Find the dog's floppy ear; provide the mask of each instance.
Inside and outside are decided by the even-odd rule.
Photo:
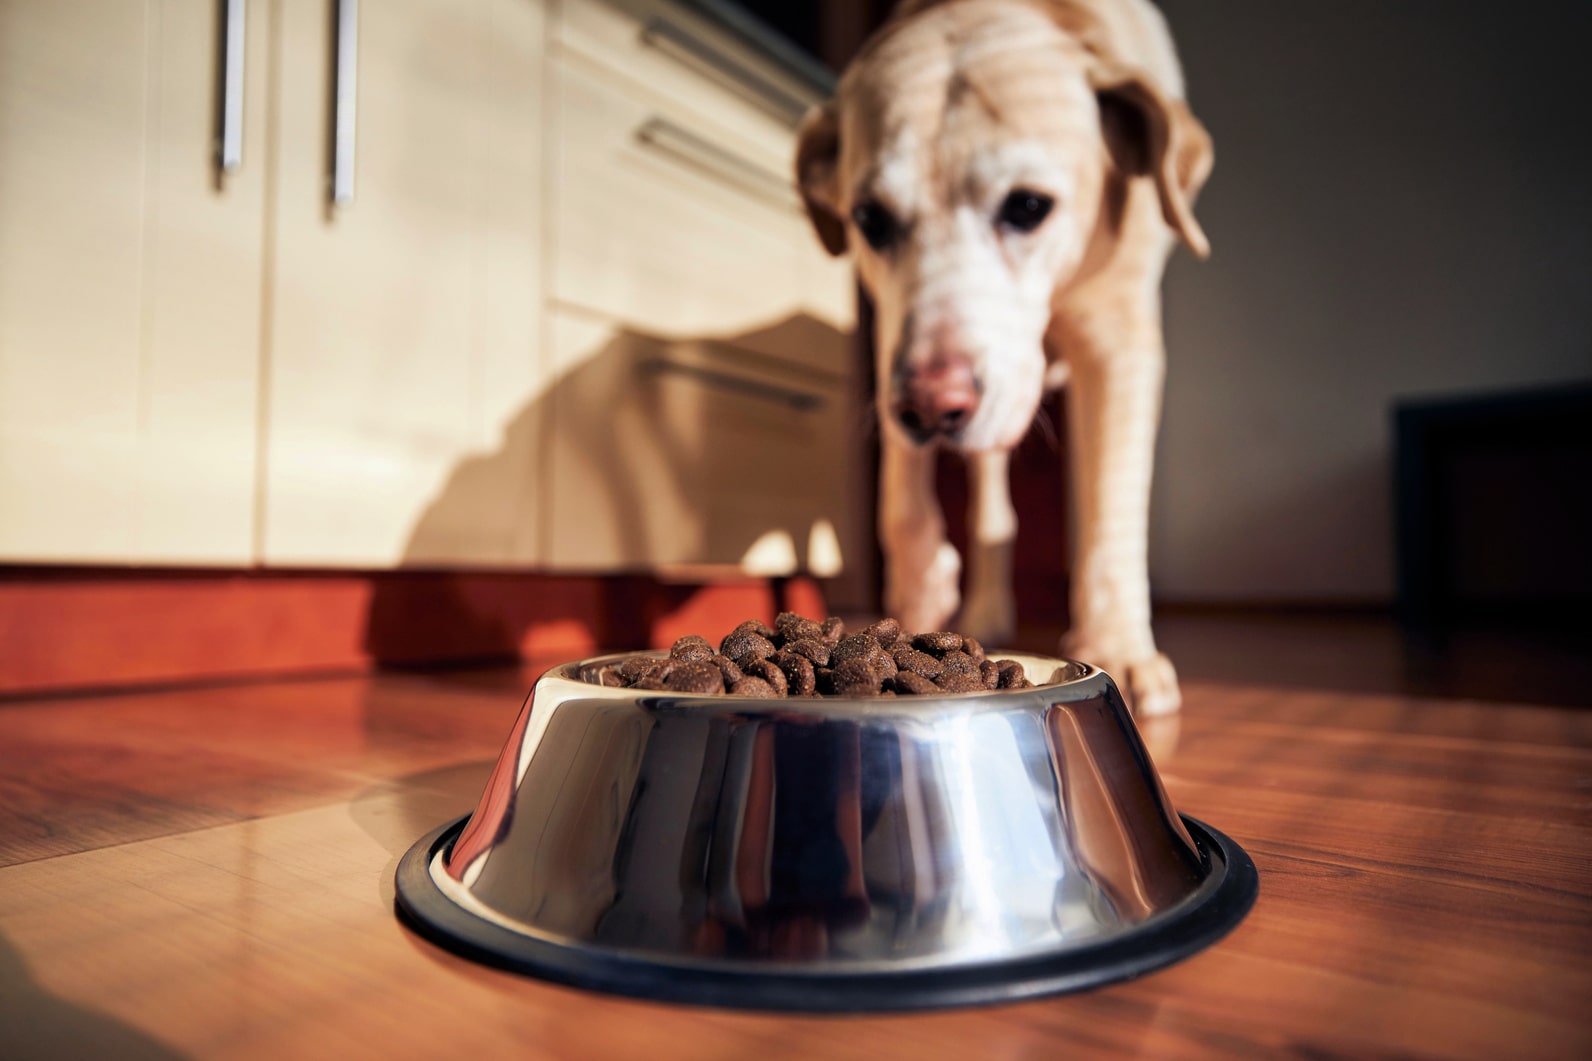
[[[1165,221],[1178,233],[1197,257],[1206,258],[1210,252],[1209,242],[1193,213],[1192,204],[1214,163],[1212,139],[1184,101],[1166,99],[1139,73],[1128,68],[1106,67],[1092,71],[1091,79],[1099,102],[1105,140],[1114,162],[1125,174],[1151,176],[1155,180]]]
[[[833,101],[810,108],[799,128],[795,164],[796,184],[809,217],[825,249],[832,255],[842,255],[847,249],[846,225],[838,210],[838,190],[836,184],[839,153],[839,124]]]

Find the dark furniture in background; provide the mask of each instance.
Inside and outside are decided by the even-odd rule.
[[[1450,399],[1399,402],[1394,409],[1399,616],[1409,633],[1437,637],[1459,625],[1506,625],[1534,629],[1592,629],[1586,616],[1592,612],[1592,382],[1531,391]]]

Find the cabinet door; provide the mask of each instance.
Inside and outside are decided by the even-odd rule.
[[[356,38],[338,49],[331,0],[282,0],[277,47],[279,98],[269,321],[263,560],[278,564],[360,565],[532,562],[538,557],[533,461],[538,427],[540,276],[542,5],[524,0],[389,0],[359,4]],[[358,78],[352,201],[333,209],[328,204],[336,77]]]
[[[850,381],[844,376],[720,342],[667,339],[580,314],[554,313],[551,344],[560,378],[550,393],[554,417],[547,450],[548,561],[551,566],[586,570],[733,568],[752,575],[838,574],[859,537],[849,478]],[[754,345],[779,348],[796,335],[749,335]]]
[[[215,177],[216,102],[222,79],[220,5],[179,1],[110,4],[88,0],[0,0],[0,559],[12,561],[246,563],[252,549],[264,179],[266,4],[248,4],[242,79],[243,165],[221,187]]]

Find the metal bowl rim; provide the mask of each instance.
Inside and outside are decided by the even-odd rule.
[[[922,717],[932,705],[948,701],[960,710],[1003,710],[1030,701],[1035,695],[1050,696],[1063,692],[1062,701],[1068,702],[1102,696],[1111,679],[1094,665],[1075,660],[1030,652],[1002,652],[997,658],[1010,658],[1074,671],[1073,676],[1020,689],[981,690],[892,697],[789,696],[766,698],[601,686],[576,677],[581,667],[617,662],[640,654],[664,658],[667,650],[647,650],[635,652],[608,653],[552,666],[537,679],[532,695],[548,692],[563,696],[618,700],[653,708],[687,704],[694,710],[717,714],[788,713],[837,718],[903,715]]]

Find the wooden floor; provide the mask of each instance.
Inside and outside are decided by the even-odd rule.
[[[1261,898],[1248,920],[1212,950],[1142,980],[1076,996],[985,1009],[896,1017],[806,1018],[660,1006],[591,995],[477,967],[420,940],[394,919],[392,877],[398,858],[422,832],[472,807],[533,674],[517,670],[287,682],[0,704],[0,1057],[251,1057],[840,1058],[1239,1057],[1592,1057],[1592,712],[1565,707],[1426,698],[1210,674],[1189,680],[1183,717],[1145,733],[1176,805],[1245,845],[1261,870]],[[1183,631],[1216,657],[1244,654],[1233,633]]]

